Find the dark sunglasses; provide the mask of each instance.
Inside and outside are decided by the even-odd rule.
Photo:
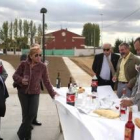
[[[41,57],[43,55],[41,54],[35,54],[35,57]]]
[[[103,49],[103,51],[109,51],[111,49]]]

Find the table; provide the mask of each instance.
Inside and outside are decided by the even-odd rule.
[[[77,108],[66,104],[66,99],[67,87],[63,87],[59,89],[54,89],[62,96],[57,97],[55,100],[55,102],[57,106],[61,124],[65,140],[123,140],[124,138],[124,130],[126,121],[121,121],[119,118],[115,119],[109,119],[102,117],[94,116],[79,112],[79,111]],[[117,97],[113,91],[106,92],[106,86],[103,86],[103,88],[100,88],[99,92],[99,98],[104,98],[102,97],[108,96],[112,98],[113,99],[117,99]],[[139,140],[140,138],[140,129],[135,126],[135,140]],[[89,92],[90,90],[90,88],[89,87],[85,87],[86,91]],[[134,115],[137,116],[139,116],[140,118],[140,113],[138,113]],[[100,93],[101,92],[103,92],[104,90],[104,94]]]

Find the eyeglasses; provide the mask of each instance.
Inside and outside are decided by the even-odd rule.
[[[43,55],[41,54],[35,54],[35,57],[41,57]]]
[[[103,49],[103,51],[109,51],[111,49]]]

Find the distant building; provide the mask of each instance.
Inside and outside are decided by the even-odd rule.
[[[50,49],[75,49],[73,48],[78,49],[84,49],[85,41],[85,37],[79,35],[69,31],[66,29],[62,29],[60,30],[46,34],[45,35],[45,46],[47,50]]]

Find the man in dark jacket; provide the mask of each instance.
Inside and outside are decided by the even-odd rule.
[[[2,62],[0,60],[0,117],[4,117],[5,115],[6,110],[6,106],[5,102],[7,97],[9,96],[8,93],[5,83],[4,83],[8,75],[6,71],[3,66]],[[3,140],[1,137],[0,140]]]
[[[114,75],[116,70],[116,66],[119,58],[119,55],[112,53],[112,49],[111,44],[107,43],[103,44],[103,53],[95,55],[95,56],[92,67],[93,72],[95,73],[98,79],[98,84],[99,86],[106,85],[110,85],[114,90],[114,84],[112,80],[112,78]]]

